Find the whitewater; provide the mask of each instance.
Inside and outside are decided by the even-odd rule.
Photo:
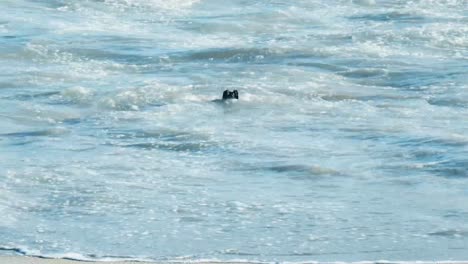
[[[326,261],[468,261],[468,0],[252,0],[0,0],[0,254],[48,257],[71,257],[84,260],[149,260],[164,261],[231,260],[281,262]],[[225,89],[239,90],[239,100],[217,103]]]

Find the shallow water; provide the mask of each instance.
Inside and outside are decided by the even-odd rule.
[[[416,0],[412,1],[358,0],[261,1],[163,0],[2,0],[0,8],[0,253],[92,259],[118,258],[164,260],[197,259],[285,261],[440,260],[468,260],[468,36],[468,2],[464,0]],[[225,89],[239,89],[240,101],[215,103]]]

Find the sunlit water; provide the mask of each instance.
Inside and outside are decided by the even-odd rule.
[[[20,254],[91,259],[119,258],[163,260],[198,259],[284,261],[439,260],[467,260],[468,252],[468,0],[300,0],[296,1],[186,0],[0,0],[0,249],[0,254]],[[240,100],[226,103],[213,102],[226,89],[239,89]]]

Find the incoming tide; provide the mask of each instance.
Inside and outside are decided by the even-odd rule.
[[[197,261],[202,259],[283,262],[323,261],[411,261],[468,260],[468,0],[253,0],[0,0],[0,255],[27,255],[99,260],[124,259]],[[239,90],[239,100],[217,102],[225,89]]]

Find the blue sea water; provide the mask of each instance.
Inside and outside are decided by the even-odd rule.
[[[468,260],[468,0],[251,0],[0,0],[0,255],[18,254],[103,260],[111,258],[159,260],[196,260],[203,259],[296,262],[300,261],[427,260]],[[239,89],[240,100],[226,103],[215,103],[225,89]]]

